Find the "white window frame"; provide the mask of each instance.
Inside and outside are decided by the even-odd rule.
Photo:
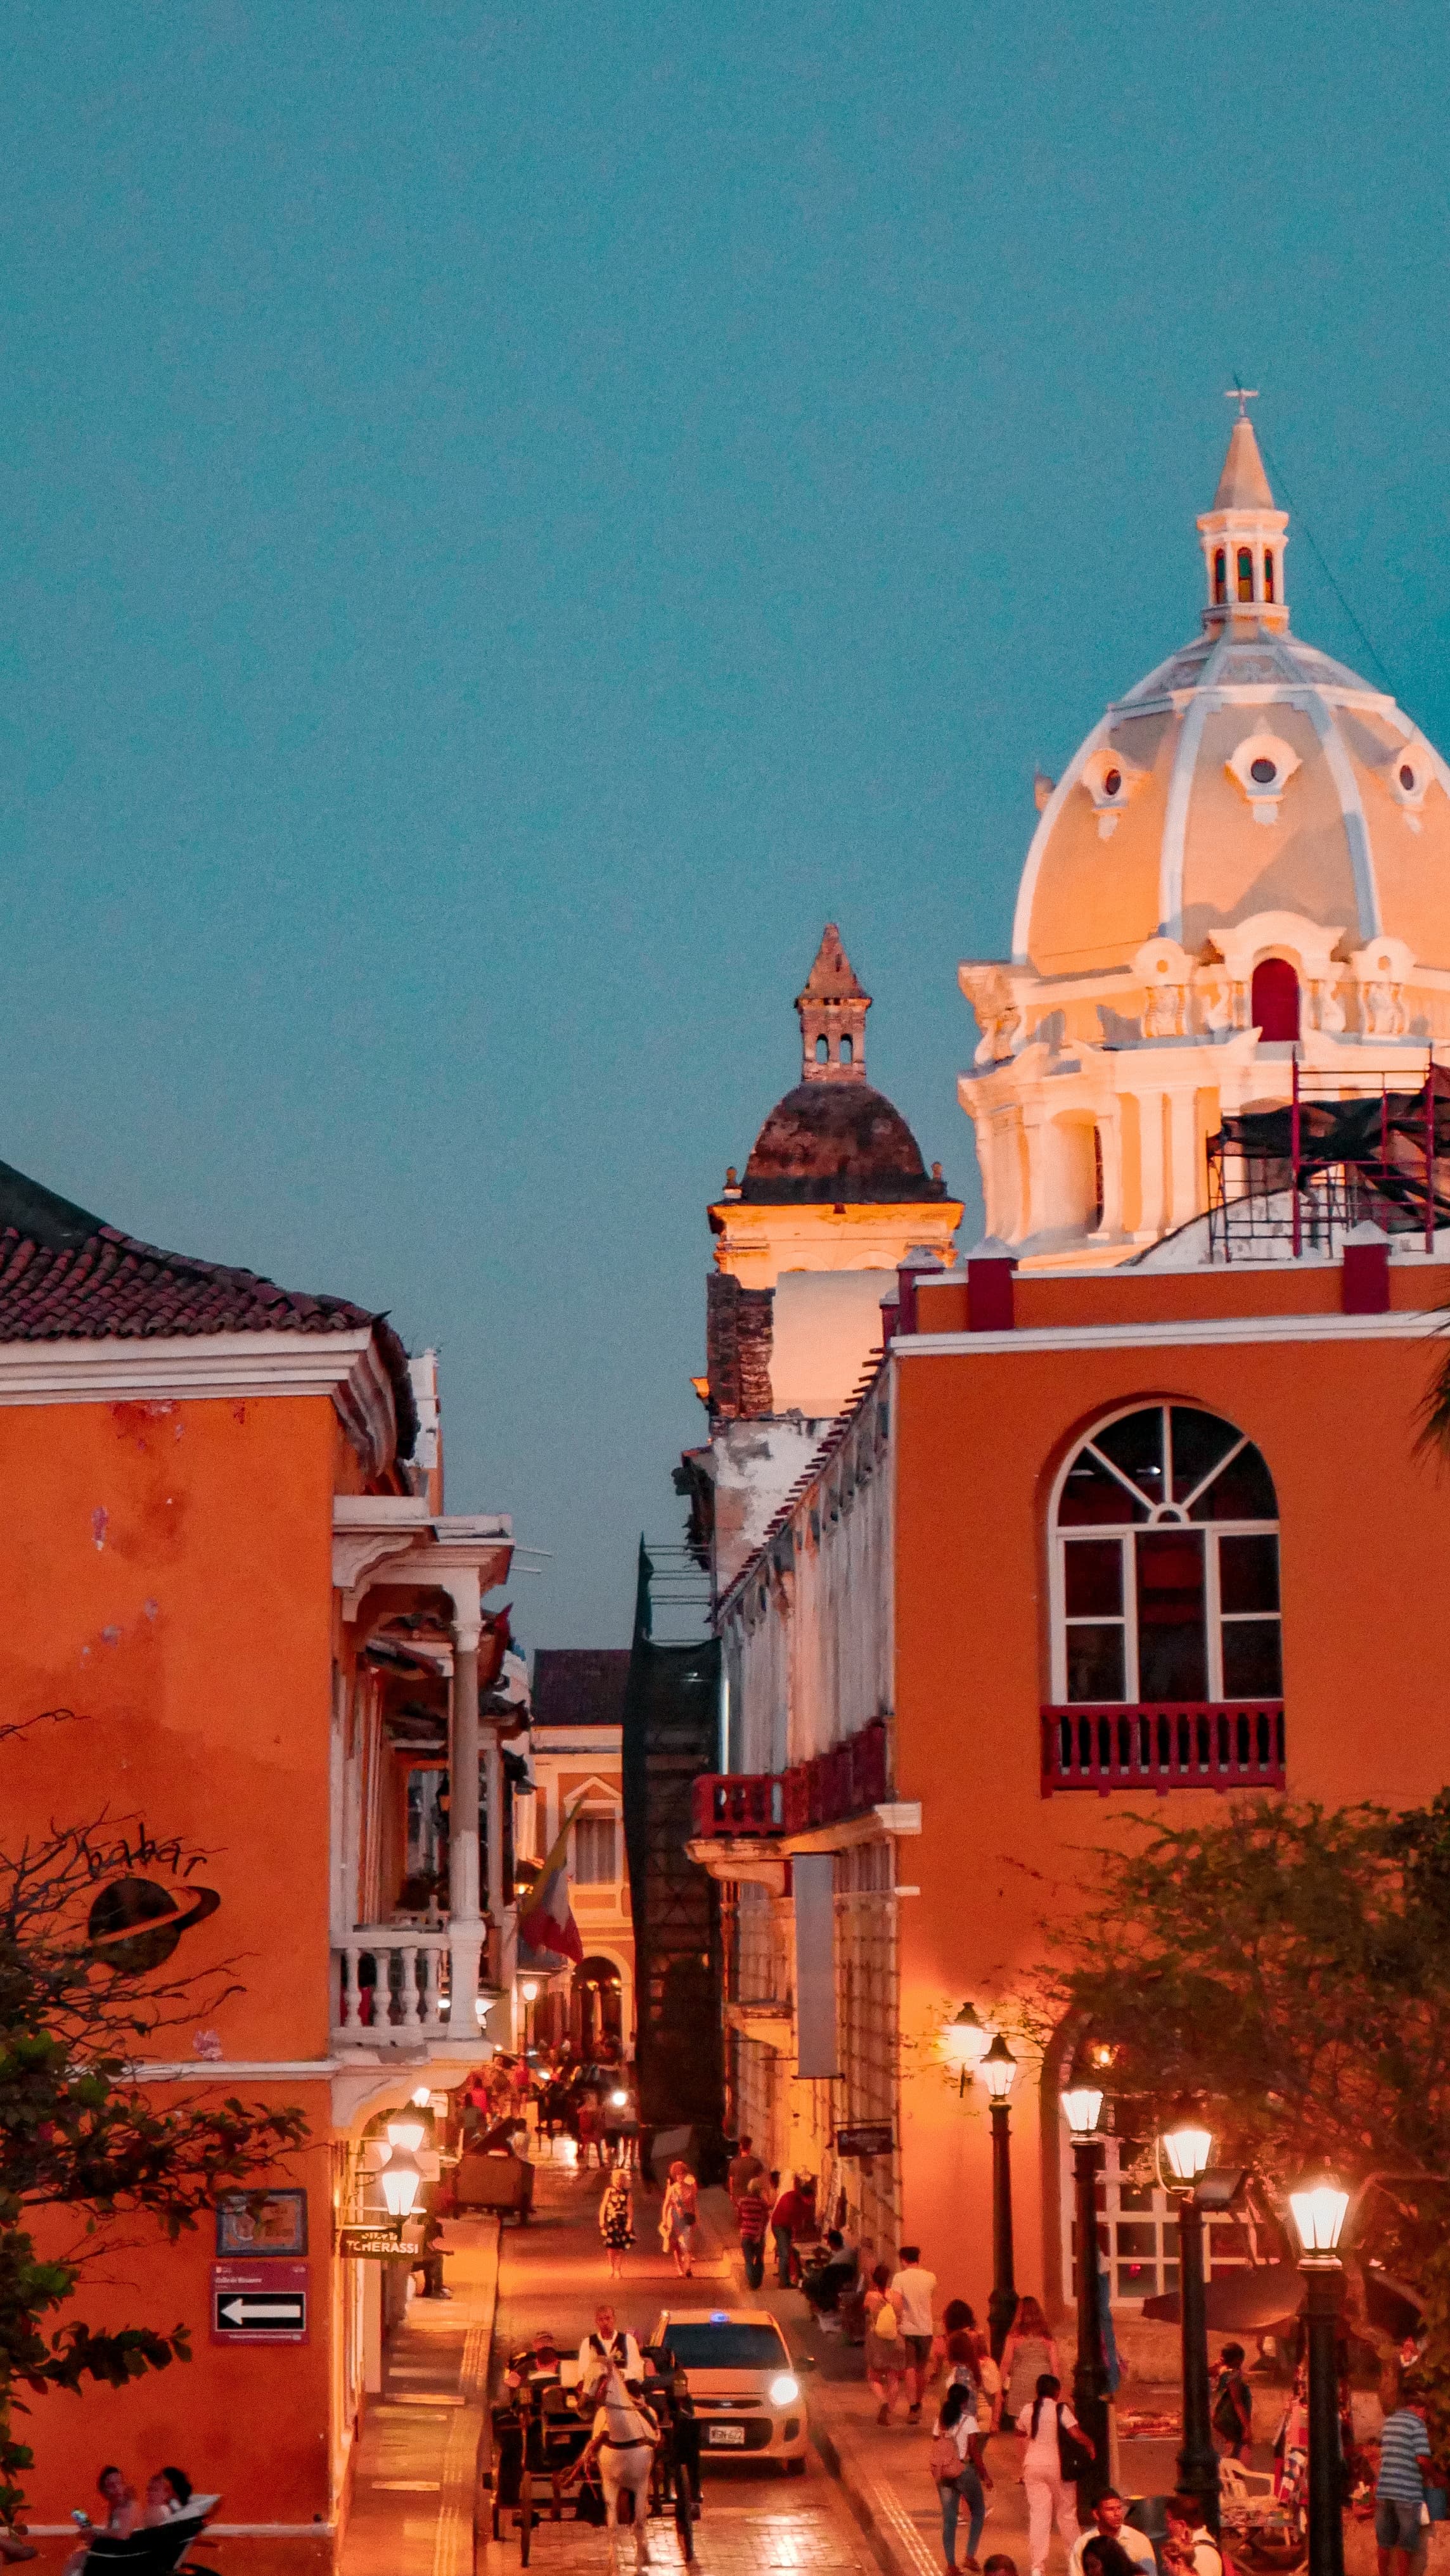
[[[1210,1407],[1179,1398],[1139,1398],[1104,1415],[1075,1441],[1052,1484],[1048,1523],[1052,1706],[1135,1707],[1146,1705],[1139,1688],[1136,1552],[1137,1534],[1157,1528],[1186,1528],[1204,1540],[1204,1612],[1207,1652],[1207,1705],[1224,1705],[1222,1631],[1224,1624],[1265,1624],[1272,1615],[1279,1627],[1282,1658],[1282,1600],[1279,1613],[1223,1613],[1221,1606],[1218,1540],[1228,1536],[1280,1536],[1280,1518],[1190,1521],[1189,1508],[1245,1448],[1256,1445],[1242,1432],[1182,1502],[1148,1506],[1146,1518],[1127,1523],[1060,1525],[1059,1514],[1070,1471],[1086,1448],[1093,1447],[1096,1459],[1140,1506],[1147,1502],[1143,1490],[1096,1447],[1099,1436],[1117,1422],[1155,1409],[1166,1417],[1174,1410],[1198,1412],[1236,1429]],[[1067,1700],[1068,1627],[1114,1625],[1123,1625],[1125,1697],[1121,1701],[1072,1703]],[[1070,1621],[1066,1611],[1066,1547],[1081,1541],[1117,1541],[1122,1561],[1121,1622],[1106,1614],[1084,1614]],[[1171,1439],[1171,1424],[1165,1424],[1165,1440]]]
[[[579,1888],[598,1888],[617,1887],[620,1879],[620,1811],[602,1808],[585,1810],[575,1818],[571,1833],[573,1848],[571,1856],[571,1877]],[[610,1877],[583,1878],[579,1868],[579,1831],[580,1825],[608,1824],[611,1828],[613,1845],[613,1868]]]

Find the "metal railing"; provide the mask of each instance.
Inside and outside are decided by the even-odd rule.
[[[1095,1704],[1045,1707],[1042,1711],[1042,1794],[1065,1790],[1150,1789],[1162,1795],[1178,1787],[1222,1791],[1244,1788],[1283,1788],[1286,1784],[1284,1705],[1278,1700],[1211,1703]]]

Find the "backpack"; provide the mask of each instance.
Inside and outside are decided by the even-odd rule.
[[[1069,2484],[1087,2475],[1093,2464],[1093,2455],[1075,2432],[1064,2424],[1063,2417],[1064,2409],[1060,2403],[1056,2407],[1058,2452],[1061,2478]]]
[[[983,2353],[979,2360],[980,2388],[987,2397],[994,2399],[1001,2393],[1002,2383],[1000,2371],[996,2362],[989,2353]]]
[[[962,2462],[953,2433],[939,2431],[933,2436],[928,2457],[928,2466],[934,2483],[940,2487],[955,2483],[960,2473]]]
[[[889,2297],[883,2296],[882,2303],[872,2322],[872,2329],[880,2341],[891,2341],[899,2338],[900,2328],[896,2310]]]

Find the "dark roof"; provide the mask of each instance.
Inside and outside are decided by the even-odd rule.
[[[400,1458],[411,1454],[418,1420],[405,1348],[386,1318],[340,1298],[289,1292],[256,1273],[168,1252],[132,1238],[0,1162],[0,1343],[146,1338],[273,1330],[320,1334],[371,1328],[393,1388]]]
[[[627,1649],[538,1649],[535,1654],[532,1689],[533,1725],[621,1725],[631,1654]]]
[[[918,1145],[903,1117],[884,1096],[864,1082],[805,1081],[779,1101],[761,1128],[745,1170],[739,1196],[744,1203],[784,1203],[818,1201],[940,1201],[948,1196],[944,1181],[927,1176]]]

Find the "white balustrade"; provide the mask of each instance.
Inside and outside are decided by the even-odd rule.
[[[448,2025],[442,2006],[443,1967],[451,1945],[447,1930],[428,1931],[413,1925],[360,1926],[346,1942],[332,1949],[334,2036],[370,2047],[416,2047],[420,2040],[447,2033]],[[374,1982],[366,1987],[360,1972],[365,1958],[373,1962]],[[371,2018],[365,2022],[360,2005],[364,1992],[372,1995]],[[396,1990],[391,1963],[395,1954],[400,1962]]]

